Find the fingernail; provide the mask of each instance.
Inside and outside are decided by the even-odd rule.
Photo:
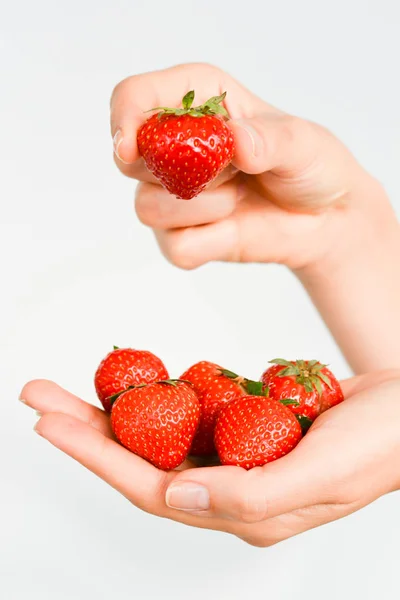
[[[18,399],[21,403],[26,404],[26,400],[24,398],[20,397]]]
[[[130,164],[123,160],[119,154],[119,150],[120,146],[123,141],[122,130],[118,129],[115,134],[113,138],[113,146],[114,152],[117,157],[121,162],[125,164]]]
[[[35,411],[35,413],[38,417],[42,417],[43,415],[44,414],[39,411]]]
[[[237,125],[247,133],[250,139],[252,147],[252,156],[255,157],[259,156],[262,152],[263,146],[263,140],[261,136],[253,126],[249,124],[248,120],[240,119],[233,122]]]
[[[167,489],[166,496],[166,504],[171,508],[183,510],[207,510],[210,506],[210,500],[208,491],[205,487],[192,483],[176,483],[178,484],[173,484]]]

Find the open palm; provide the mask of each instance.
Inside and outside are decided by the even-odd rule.
[[[163,472],[119,445],[113,438],[108,415],[98,408],[81,400],[52,382],[41,380],[29,382],[22,391],[21,397],[25,403],[43,414],[35,428],[38,433],[107,482],[142,510],[193,526],[218,530],[231,533],[254,545],[267,546],[312,528],[342,517],[366,505],[382,495],[399,487],[400,474],[392,467],[400,448],[399,417],[400,376],[398,371],[382,371],[344,381],[345,402],[321,415],[297,447],[288,455],[273,463],[247,471],[237,467],[220,466],[196,468],[188,460],[177,471]],[[209,508],[204,510],[179,510],[171,507],[183,488],[189,486],[207,488],[210,500]]]

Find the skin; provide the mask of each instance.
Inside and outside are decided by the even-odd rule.
[[[163,71],[127,78],[116,87],[111,98],[111,131],[114,139],[115,161],[121,172],[140,181],[136,194],[136,210],[140,221],[153,228],[161,250],[171,263],[188,270],[212,261],[273,262],[286,265],[300,278],[358,377],[342,382],[346,401],[323,414],[292,453],[273,463],[247,471],[236,467],[199,467],[187,461],[176,471],[164,473],[114,442],[107,416],[100,410],[50,382],[41,380],[28,382],[20,394],[25,403],[43,414],[36,426],[36,432],[102,478],[142,510],[190,525],[229,532],[256,546],[268,546],[299,533],[350,514],[385,494],[400,488],[400,472],[395,463],[400,449],[400,320],[397,313],[400,302],[400,228],[382,186],[361,167],[345,147],[323,127],[286,114],[262,101],[222,71],[209,65],[184,65]],[[195,88],[197,104],[225,90],[236,146],[235,162],[201,196],[186,202],[171,197],[146,170],[137,152],[136,131],[147,116],[142,111],[157,105],[177,106],[187,90]]]

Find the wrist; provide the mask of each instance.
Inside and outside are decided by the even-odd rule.
[[[400,225],[383,189],[375,182],[343,209],[346,213],[336,220],[337,229],[334,235],[334,244],[330,243],[330,250],[323,257],[296,273],[354,371],[358,374],[385,368],[400,368],[400,321],[397,316],[400,302]]]
[[[393,208],[383,187],[378,181],[366,173],[365,175],[351,194],[345,206],[333,209],[336,213],[328,216],[329,224],[325,233],[328,240],[321,255],[314,260],[293,272],[306,287],[318,285],[320,281],[324,283],[327,277],[340,279],[343,274],[363,268],[378,268],[381,261],[397,262],[395,256],[400,256],[400,226]]]

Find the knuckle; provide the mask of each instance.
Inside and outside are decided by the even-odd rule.
[[[184,63],[178,64],[175,68],[179,69],[183,69],[192,71],[195,70],[199,72],[203,71],[209,76],[212,74],[218,75],[222,73],[222,70],[217,66],[211,63],[205,62],[199,61],[201,62]]]
[[[125,91],[127,87],[133,78],[135,76],[129,76],[120,81],[114,88],[112,91],[110,99],[110,107],[114,107],[113,106],[116,101]]]
[[[138,218],[141,223],[147,226],[155,228],[157,225],[157,216],[154,209],[154,204],[149,197],[145,185],[139,184],[136,191],[135,198],[135,210]]]
[[[264,497],[255,498],[253,494],[245,493],[240,496],[237,502],[236,510],[239,520],[247,524],[251,524],[259,522],[265,519],[267,515],[266,504]]]
[[[190,247],[187,240],[191,230],[185,230],[178,233],[173,233],[169,243],[165,250],[166,258],[175,266],[184,270],[193,270],[197,265],[191,252],[190,251]]]
[[[308,121],[294,115],[285,115],[282,117],[283,121],[283,131],[286,138],[290,141],[294,141],[305,136],[304,140],[309,138],[307,137],[310,133],[312,129],[312,124]]]
[[[261,467],[257,467],[244,473],[243,490],[246,490],[240,497],[238,509],[239,511],[240,519],[245,523],[251,524],[259,522],[267,518],[267,512],[268,504],[266,495],[264,491],[265,487],[265,475],[264,471]]]
[[[257,534],[249,534],[251,535],[239,536],[242,540],[253,547],[264,548],[270,547],[278,543],[278,540],[269,538],[265,536]]]

